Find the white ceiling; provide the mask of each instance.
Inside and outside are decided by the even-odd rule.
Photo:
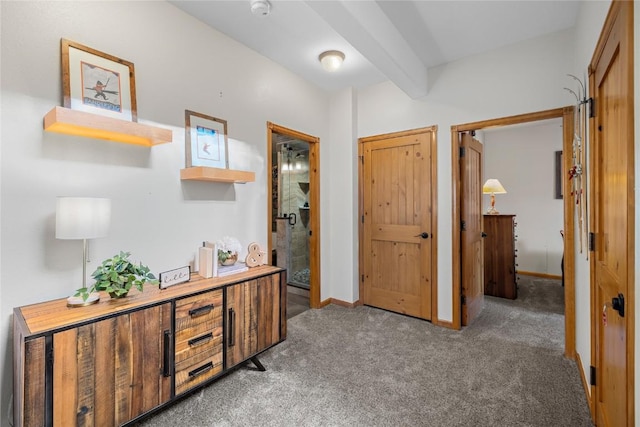
[[[532,38],[570,28],[575,25],[580,1],[510,0],[495,1],[355,0],[330,1],[320,0],[298,1],[270,0],[271,7],[269,16],[256,16],[251,13],[251,0],[232,0],[228,1],[171,1],[175,6],[320,87],[329,90],[364,86],[390,80],[414,99],[427,94],[428,68]],[[343,67],[333,74],[323,71],[317,56],[325,50],[341,50],[346,56]]]

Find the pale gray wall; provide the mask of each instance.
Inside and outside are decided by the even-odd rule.
[[[555,151],[562,151],[562,119],[553,119],[531,124],[505,127],[484,131],[484,181],[488,178],[497,178],[508,193],[496,195],[496,208],[501,214],[516,214],[517,256],[518,271],[560,275],[563,249],[563,241],[559,231],[563,228],[563,199],[555,199]],[[490,204],[490,196],[486,194],[483,198],[484,212]]]
[[[358,136],[361,137],[434,125],[438,125],[437,140],[437,156],[438,284],[438,318],[445,321],[452,321],[451,252],[451,125],[466,123],[562,107],[572,102],[572,96],[562,89],[567,83],[567,76],[573,69],[574,34],[571,29],[527,41],[461,60],[430,70],[429,77],[431,84],[430,92],[424,99],[412,100],[390,83],[382,83],[359,91],[358,106]]]
[[[81,283],[82,242],[54,239],[55,198],[60,195],[111,197],[112,201],[112,221],[108,237],[91,241],[90,273],[101,260],[121,250],[131,251],[133,260],[141,260],[156,273],[192,263],[198,246],[204,240],[215,240],[226,235],[235,235],[245,246],[254,241],[267,245],[266,196],[266,121],[271,121],[318,137],[328,146],[329,95],[165,2],[4,2],[0,3],[2,68],[1,197],[0,347],[2,426],[7,425],[7,412],[12,383],[11,320],[13,307],[69,296]],[[61,105],[60,41],[63,37],[130,61],[135,65],[139,121],[173,129],[174,143],[148,148],[43,132],[43,116],[56,105]],[[184,166],[184,109],[188,109],[228,120],[230,167],[255,171],[257,182],[240,185],[180,181],[179,172]]]
[[[2,129],[0,147],[0,255],[0,340],[6,350],[0,354],[2,422],[4,426],[11,387],[11,310],[15,306],[67,296],[81,278],[81,244],[52,237],[56,195],[103,196],[113,198],[113,223],[109,236],[92,242],[92,264],[120,249],[128,250],[158,272],[191,262],[198,242],[234,232],[242,242],[266,242],[266,120],[320,137],[322,299],[358,300],[356,138],[438,124],[438,308],[440,320],[452,320],[450,125],[566,106],[574,101],[562,88],[567,85],[566,73],[584,74],[610,2],[583,2],[577,29],[527,41],[429,70],[430,92],[424,99],[412,100],[389,82],[354,91],[327,94],[164,2],[0,2],[1,28]],[[42,131],[42,116],[61,100],[59,42],[62,36],[131,61],[136,65],[139,119],[174,130],[174,143],[149,149],[49,134]],[[229,122],[232,167],[256,171],[256,183],[235,186],[179,182],[179,169],[184,166],[183,115],[185,108],[224,118]],[[576,289],[577,343],[583,367],[589,367],[590,357],[588,286]],[[588,263],[578,265],[578,280],[588,284]]]

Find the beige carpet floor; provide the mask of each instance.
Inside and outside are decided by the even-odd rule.
[[[593,426],[576,363],[563,357],[563,319],[560,282],[533,278],[520,279],[519,299],[514,301],[486,297],[484,310],[472,325],[459,332],[435,326],[428,322],[365,306],[350,309],[332,305],[318,310],[308,310],[288,320],[288,339],[259,356],[268,371],[259,373],[248,364],[149,418],[140,425],[148,426],[432,426],[437,427],[460,426]]]

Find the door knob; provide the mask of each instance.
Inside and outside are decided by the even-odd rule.
[[[612,298],[612,308],[617,311],[621,317],[624,317],[624,311],[625,307],[624,296],[622,293],[619,293],[617,297]]]
[[[481,232],[481,237],[483,238],[487,237],[487,233],[483,232]]]
[[[429,234],[425,232],[423,232],[420,234],[413,237],[421,237],[423,239],[427,239],[429,236]]]

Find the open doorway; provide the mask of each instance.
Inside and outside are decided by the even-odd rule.
[[[318,147],[319,139],[272,123],[268,123],[268,162],[270,166],[268,176],[268,249],[269,263],[286,269],[289,299],[288,306],[289,317],[299,313],[308,308],[316,308],[320,306],[319,211],[319,182]]]
[[[562,118],[562,146],[564,152],[571,152],[571,146],[573,134],[573,107],[563,108],[460,125],[452,126],[452,181],[453,185],[452,260],[453,327],[459,330],[461,326],[462,300],[464,282],[461,276],[461,267],[465,261],[462,256],[463,252],[461,246],[461,212],[466,201],[463,197],[465,193],[460,177],[459,149],[460,133],[523,123],[529,123],[558,118]],[[574,208],[569,197],[565,197],[563,202],[564,212],[563,227],[565,234],[563,243],[564,255],[564,272],[565,330],[565,356],[570,357],[575,357],[575,323],[574,266],[573,252]],[[570,156],[564,156],[563,161],[566,171],[569,167]],[[473,199],[470,203],[476,203]],[[481,258],[476,262],[482,262]]]

